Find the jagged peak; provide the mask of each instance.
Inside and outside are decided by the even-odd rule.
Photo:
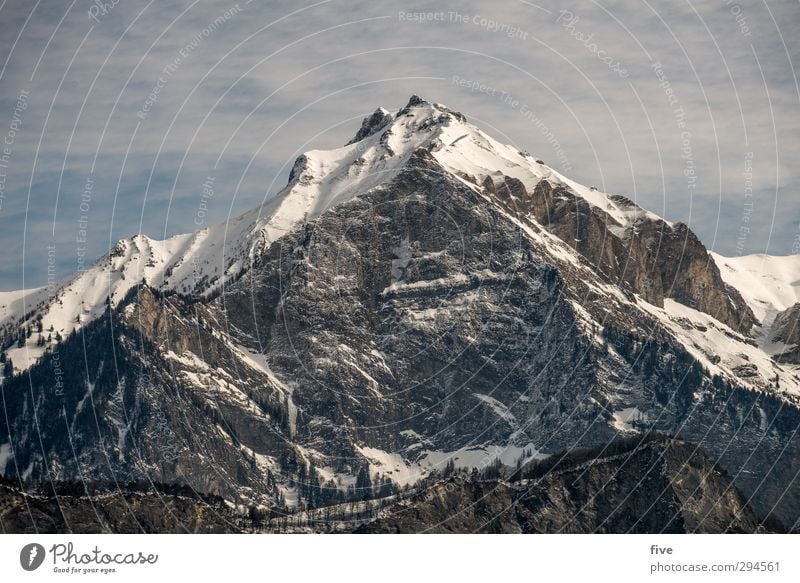
[[[302,154],[296,158],[289,175],[288,181],[289,185],[296,181],[299,177],[304,171],[308,165],[309,161],[307,154]]]
[[[430,118],[431,121],[420,126],[420,128],[428,128],[435,124],[451,120],[455,120],[462,123],[466,123],[466,118],[463,114],[440,103],[432,103],[422,98],[418,94],[413,94],[405,106],[395,114],[382,107],[377,108],[372,114],[363,118],[361,126],[353,138],[344,145],[348,146],[360,142],[369,137],[390,128],[391,124],[403,116],[412,115],[412,109],[427,109],[425,117]]]
[[[415,107],[421,105],[427,104],[428,102],[416,94],[412,94],[405,108]]]
[[[410,113],[411,109],[422,108],[429,108],[431,113],[436,112],[447,114],[451,116],[462,123],[466,123],[466,117],[461,113],[450,108],[443,104],[434,102],[434,103],[428,101],[416,94],[413,94],[406,105],[398,112],[397,117]]]
[[[335,181],[334,190],[349,183],[358,183],[361,187],[364,177],[373,174],[386,179],[406,161],[416,149],[436,149],[444,146],[444,140],[451,144],[457,136],[450,136],[454,131],[460,136],[468,134],[479,140],[480,130],[467,124],[464,115],[441,104],[428,102],[417,95],[412,95],[406,106],[394,113],[382,107],[362,119],[362,124],[355,136],[342,147],[329,150],[310,150],[297,157],[289,174],[286,195],[296,189],[321,184]]]
[[[386,108],[379,107],[369,116],[363,118],[361,127],[356,134],[346,145],[350,145],[359,142],[381,130],[395,118]]]

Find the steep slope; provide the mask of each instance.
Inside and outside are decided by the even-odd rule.
[[[758,254],[734,258],[714,257],[722,270],[723,277],[731,285],[738,288],[760,322],[760,326],[756,331],[756,338],[760,347],[779,362],[790,365],[800,365],[800,255],[783,256],[783,257]]]
[[[357,497],[371,479],[408,485],[449,463],[468,468],[497,457],[510,464],[522,456],[540,458],[560,450],[606,443],[618,435],[654,429],[688,438],[727,470],[760,514],[774,512],[789,526],[800,517],[800,499],[791,488],[800,463],[797,367],[775,362],[749,335],[755,317],[738,292],[724,282],[713,259],[686,226],[665,222],[623,198],[576,185],[523,152],[499,144],[469,124],[461,114],[415,97],[394,116],[381,109],[367,119],[350,145],[327,152],[312,151],[298,158],[286,188],[274,200],[224,225],[159,243],[140,236],[120,242],[106,258],[61,286],[59,298],[20,315],[15,295],[6,329],[34,328],[23,346],[5,345],[17,374],[2,381],[5,417],[0,418],[0,473],[26,484],[50,480],[148,481],[180,484],[244,504],[295,507]],[[39,320],[45,337],[51,325],[64,334],[37,347]]]
[[[736,257],[725,257],[712,253],[713,258],[720,267],[722,276],[727,283],[739,290],[761,324],[767,327],[773,322],[777,314],[786,310],[800,302],[800,255],[780,256],[772,256],[760,254]]]

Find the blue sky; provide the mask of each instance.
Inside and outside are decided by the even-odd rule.
[[[578,181],[627,196],[671,220],[688,222],[709,247],[728,255],[761,252],[788,254],[797,251],[800,232],[800,110],[795,63],[800,62],[800,5],[796,2],[527,2],[440,2],[326,1],[114,2],[6,0],[0,4],[0,261],[0,291],[47,284],[48,257],[52,257],[59,278],[76,270],[80,245],[91,258],[102,255],[117,239],[141,232],[157,238],[195,230],[201,201],[210,207],[204,224],[219,222],[255,206],[284,186],[294,158],[304,150],[341,146],[356,132],[361,118],[379,106],[399,109],[413,92],[458,110],[493,136],[531,152]],[[201,197],[207,177],[214,178],[214,198]],[[77,243],[82,216],[86,225],[86,245]]]

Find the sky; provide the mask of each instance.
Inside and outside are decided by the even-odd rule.
[[[507,0],[502,2],[266,1],[0,0],[0,291],[49,285],[75,271],[84,258],[101,257],[117,240],[140,232],[159,239],[222,222],[263,202],[284,187],[294,159],[304,151],[342,146],[355,134],[363,117],[378,108],[400,109],[413,93],[456,109],[493,137],[529,152],[576,181],[626,196],[670,220],[687,222],[711,250],[730,256],[754,253],[784,255],[800,252],[800,92],[795,65],[800,62],[800,2],[789,1],[547,1]],[[213,197],[203,186],[213,181]]]

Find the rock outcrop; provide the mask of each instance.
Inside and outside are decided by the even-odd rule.
[[[800,364],[800,304],[796,304],[785,311],[778,314],[775,319],[771,327],[770,333],[771,341],[776,343],[780,343],[784,345],[780,349],[776,358],[781,362],[796,364]]]

